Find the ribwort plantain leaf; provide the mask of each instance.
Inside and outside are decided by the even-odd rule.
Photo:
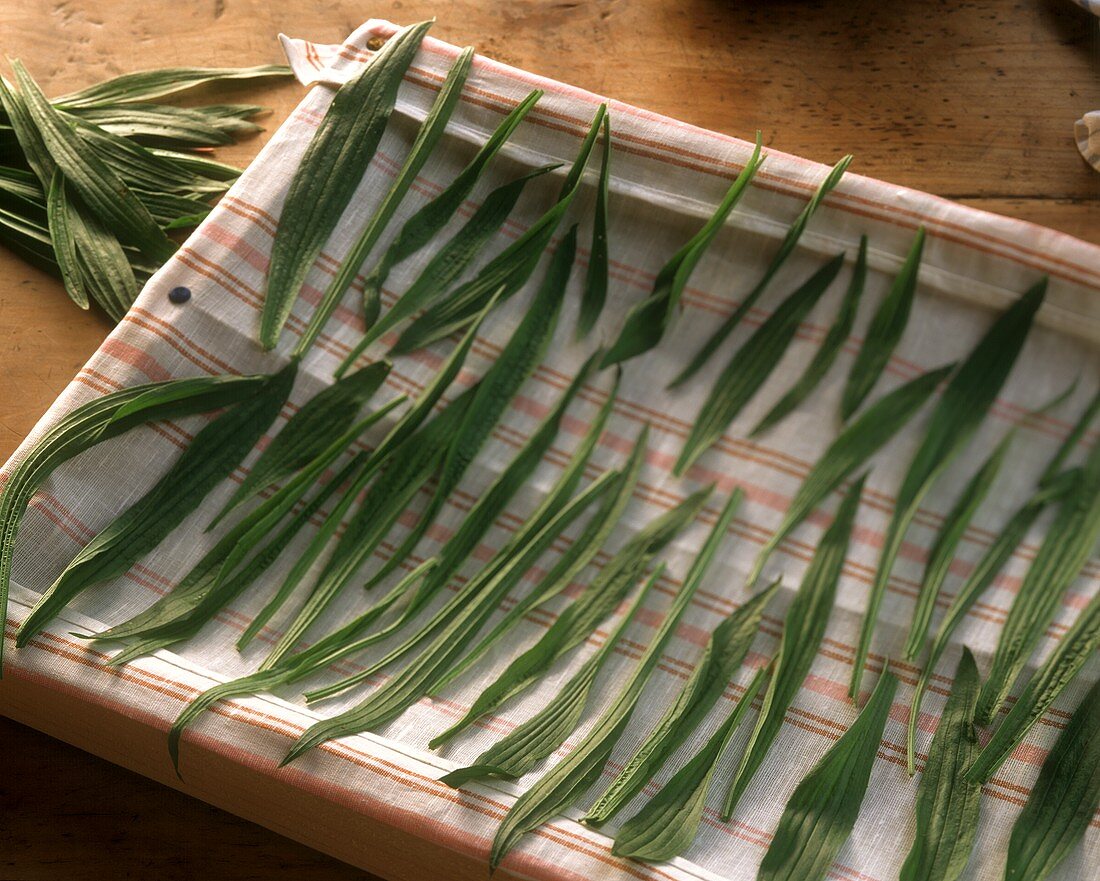
[[[923,226],[917,232],[905,261],[875,313],[867,330],[863,344],[851,367],[841,401],[841,414],[844,421],[848,420],[860,406],[878,381],[907,326],[915,294],[925,235]]]
[[[582,338],[588,334],[599,318],[605,304],[609,278],[608,233],[608,216],[610,161],[612,149],[610,117],[606,114],[603,121],[603,151],[593,219],[593,228],[588,267],[577,323],[577,337]]]
[[[695,420],[674,469],[674,474],[681,475],[708,449],[714,444],[763,384],[782,357],[802,322],[838,274],[843,262],[843,253],[832,259],[790,294],[735,354],[718,378]]]
[[[763,162],[761,155],[761,136],[758,131],[755,149],[742,171],[734,181],[710,219],[662,268],[656,276],[653,290],[647,298],[630,309],[618,338],[605,357],[604,366],[615,364],[637,356],[655,347],[667,331],[677,310],[682,293],[696,266],[736,205],[747,189],[756,172]]]

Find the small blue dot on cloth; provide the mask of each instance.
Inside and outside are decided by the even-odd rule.
[[[191,289],[185,286],[178,286],[171,289],[168,295],[170,302],[177,304],[182,304],[188,301],[191,297]]]

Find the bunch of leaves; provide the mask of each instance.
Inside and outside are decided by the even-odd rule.
[[[952,634],[979,596],[987,589],[1015,551],[1040,515],[1051,503],[1056,502],[1078,483],[1082,472],[1077,468],[1063,469],[1066,460],[1077,445],[1100,410],[1099,390],[1071,428],[1040,476],[1038,490],[1005,523],[997,532],[997,536],[960,587],[950,605],[931,644],[929,655],[916,685],[907,728],[907,767],[911,776],[914,772],[915,734],[921,705],[935,667],[949,643]]]
[[[786,712],[809,672],[824,634],[845,560],[865,477],[861,477],[850,488],[831,525],[822,538],[786,615],[779,650],[773,663],[774,669],[764,696],[762,708],[733,777],[724,803],[723,816],[729,818],[754,775],[766,757],[783,723]]]
[[[136,502],[120,514],[87,543],[40,598],[16,635],[16,645],[21,648],[84,589],[122,575],[139,559],[152,550],[173,530],[197,509],[209,492],[239,464],[274,420],[286,402],[297,372],[294,362],[268,378],[249,396],[210,422],[199,432],[164,476]]]
[[[435,636],[408,665],[358,705],[331,718],[316,723],[304,732],[283,761],[285,765],[326,740],[367,730],[394,718],[431,690],[453,661],[465,651],[467,644],[485,624],[503,599],[566,528],[614,484],[617,472],[607,471],[571,500],[554,493],[547,498],[541,511],[454,598],[439,609],[425,626],[413,636],[408,645],[401,645],[372,668],[378,670],[423,641],[426,634]],[[333,688],[306,693],[307,700],[321,699],[344,689],[346,681]]]
[[[1100,595],[1096,595],[1086,606],[1027,684],[1002,722],[967,772],[968,779],[981,783],[987,782],[1001,765],[1007,759],[1100,646]]]
[[[380,309],[382,289],[392,268],[412,256],[431,243],[466,200],[493,158],[505,144],[519,125],[543,95],[542,90],[534,90],[515,106],[504,118],[471,160],[455,178],[434,198],[411,216],[365,278],[363,286],[363,296],[365,319],[369,329],[376,323]]]
[[[405,329],[392,349],[394,354],[403,354],[423,347],[463,329],[481,312],[494,296],[504,301],[520,290],[528,281],[551,242],[554,233],[581,188],[583,174],[607,112],[606,105],[600,105],[575,159],[560,189],[557,201],[509,245],[485,264],[472,279],[459,285],[429,307]]]
[[[1007,379],[1026,340],[1036,314],[1044,299],[1047,284],[1045,279],[1032,287],[996,319],[952,377],[932,414],[924,437],[911,462],[899,492],[872,586],[857,648],[849,690],[852,696],[857,694],[881,602],[905,535],[922,501],[952,461],[966,448]]]
[[[403,579],[381,600],[346,624],[297,653],[289,654],[256,673],[216,687],[200,696],[181,713],[170,733],[170,748],[177,761],[179,740],[186,725],[216,701],[288,684],[317,672],[339,659],[353,654],[374,643],[389,627],[365,636],[365,632],[399,601],[407,602],[405,619],[409,610],[418,610],[447,585],[518,489],[528,479],[556,436],[567,406],[584,380],[583,370],[541,426],[494,483],[480,498],[459,529],[443,548],[438,558],[427,561]],[[552,512],[555,506],[574,492],[609,414],[613,393],[574,454],[548,499],[529,520],[532,525],[509,543],[507,553],[514,552]],[[409,598],[409,592],[418,582],[422,586]]]
[[[1077,577],[1087,562],[1100,536],[1100,442],[1094,446],[1075,483],[1061,499],[1054,519],[1013,601],[1000,634],[990,670],[979,698],[975,721],[979,725],[988,725],[1045,632],[1064,593]]]
[[[780,304],[772,314],[736,352],[718,378],[696,417],[674,468],[674,474],[681,475],[708,449],[721,438],[723,433],[754,396],[782,358],[798,328],[838,274],[845,257],[839,254],[815,272]]]
[[[233,143],[235,138],[261,129],[251,119],[264,110],[256,105],[228,104],[186,108],[150,100],[206,83],[289,75],[289,67],[271,65],[248,68],[172,68],[124,75],[49,101],[19,60],[12,62],[19,90],[0,77],[0,148],[5,165],[0,166],[0,241],[61,278],[70,297],[85,310],[93,300],[116,322],[130,306],[139,288],[176,248],[164,232],[195,226],[210,211],[209,199],[225,190],[240,171],[201,157],[178,153]]]
[[[788,230],[764,273],[754,287],[742,300],[734,311],[707,340],[685,368],[672,382],[669,387],[674,388],[681,386],[699,371],[736,328],[764,293],[772,280],[793,252],[810,220],[822,204],[825,198],[839,183],[852,160],[852,156],[844,156],[827,174]]]
[[[605,357],[605,365],[619,363],[644,353],[657,345],[666,332],[676,313],[682,293],[694,270],[713,240],[724,226],[726,220],[747,189],[756,172],[763,162],[761,155],[761,137],[758,132],[755,148],[744,168],[734,181],[711,217],[697,233],[670,258],[657,274],[652,291],[646,299],[631,308],[617,340]]]
[[[741,665],[756,634],[764,609],[780,585],[777,581],[742,605],[718,625],[712,633],[696,666],[675,700],[604,792],[596,800],[583,819],[586,824],[599,826],[611,819],[637,794],[700,724],[723,695],[729,682]],[[738,489],[731,497],[711,536],[692,569],[706,565],[710,556],[716,552],[719,538],[726,531],[742,495]]]
[[[955,675],[954,682],[930,748],[917,796],[915,840],[902,867],[900,881],[956,881],[966,868],[977,829],[982,787],[966,779],[964,773],[976,755],[979,748],[972,723],[980,682],[976,663],[969,649],[964,647]]]
[[[708,793],[721,756],[725,753],[745,714],[757,695],[768,672],[766,668],[757,671],[738,702],[721,725],[692,757],[644,806],[637,814],[624,824],[615,837],[612,854],[652,862],[665,862],[680,854],[690,846],[696,835]]]
[[[532,683],[556,658],[593,633],[604,612],[622,597],[622,591],[613,589],[616,579],[631,587],[649,560],[692,518],[697,509],[697,504],[684,504],[668,515],[655,519],[630,542],[617,559],[630,561],[624,570],[610,563],[605,569],[619,570],[627,577],[613,576],[603,585],[593,584],[581,598],[560,615],[543,639],[511,665],[479,698],[459,725],[467,725]],[[630,613],[621,620],[613,638],[609,637],[599,651],[587,662],[549,706],[476,760],[474,769],[463,769],[447,780],[453,785],[490,773],[495,775],[505,755],[513,759],[512,767],[521,769],[509,776],[519,776],[558,747],[579,720],[588,692],[618,635],[663,571],[659,568],[636,599]],[[692,567],[685,585],[702,580],[727,529],[734,509],[741,499],[735,494],[724,510]],[[527,755],[532,742],[538,743],[537,758],[518,763],[516,754]],[[528,739],[528,730],[549,727],[556,733]],[[562,738],[549,746],[558,733]],[[456,725],[445,734],[461,728]]]
[[[441,778],[441,782],[456,788],[474,780],[490,777],[516,779],[534,768],[538,763],[558,750],[580,722],[596,679],[637,612],[649,598],[654,586],[664,575],[664,565],[660,564],[646,581],[625,613],[600,646],[580,667],[566,683],[539,711],[512,730],[507,736],[484,751],[469,765],[455,770]]]
[[[256,394],[268,378],[263,376],[216,376],[176,380],[140,385],[104,395],[74,409],[45,432],[26,452],[11,472],[0,493],[0,616],[5,615],[16,538],[28,505],[34,493],[60,465],[96,445],[142,424],[214,410],[238,404]]]
[[[646,684],[661,658],[663,650],[691,600],[699,581],[692,583],[685,582],[674,599],[661,626],[618,692],[591,727],[564,759],[555,765],[518,799],[501,822],[494,837],[489,858],[490,869],[494,870],[525,833],[538,827],[576,802],[599,777],[606,762],[627,725]]]
[[[390,188],[360,234],[351,245],[332,280],[325,289],[294,351],[296,357],[302,356],[310,347],[350,286],[433,150],[442,137],[446,126],[461,95],[462,89],[472,65],[473,49],[468,47],[461,51],[448,73],[409,151]],[[405,68],[394,66],[391,76],[397,77],[395,85],[400,83]]]
[[[337,90],[291,181],[274,238],[260,329],[260,342],[266,350],[275,347],[305,278],[352,198],[376,152],[396,101],[398,88],[432,22],[421,22],[398,31],[360,72]]]
[[[1050,875],[1081,840],[1100,806],[1100,680],[1089,689],[1044,762],[1030,795],[1013,828],[1008,847],[1005,881],[1040,881]]]
[[[853,724],[829,750],[798,786],[787,803],[758,874],[759,881],[823,881],[835,857],[849,836],[859,814],[897,685],[897,677],[885,669],[870,698]]]

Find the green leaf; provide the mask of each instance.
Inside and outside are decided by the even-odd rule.
[[[397,90],[431,22],[423,22],[403,29],[394,35],[359,74],[339,88],[292,179],[273,242],[265,302],[261,320],[260,339],[264,349],[273,349],[309,270],[349,204],[376,151],[396,100]]]
[[[592,238],[589,256],[589,263],[577,323],[577,339],[587,335],[595,324],[603,310],[607,294],[609,271],[608,240],[607,234],[610,167],[612,149],[610,117],[605,115],[603,122],[603,141],[604,147],[594,209]]]
[[[892,438],[913,416],[955,367],[951,364],[921,375],[901,386],[878,401],[838,436],[808,474],[784,516],[782,523],[758,554],[748,581],[749,585],[755,582],[772,552],[827,496]]]
[[[368,346],[413,313],[435,301],[481,251],[508,217],[529,181],[552,170],[558,166],[544,166],[494,189],[485,199],[467,223],[433,255],[416,279],[385,315],[371,326],[338,368],[337,375],[344,373]]]
[[[1082,413],[1061,445],[1055,457],[1049,462],[1040,479],[1040,486],[1046,486],[1058,479],[1066,459],[1076,448],[1083,438],[1091,424],[1100,413],[1100,390],[1099,388]]]
[[[419,130],[406,158],[393,183],[363,230],[350,247],[334,277],[327,287],[294,351],[296,356],[302,356],[310,347],[350,286],[409,189],[442,136],[455,106],[460,98],[462,89],[472,65],[473,48],[466,48],[460,52]]]
[[[763,763],[783,723],[785,715],[810,670],[824,634],[842,572],[866,475],[854,482],[841,504],[831,525],[822,538],[785,617],[781,641],[761,710],[733,777],[724,803],[723,818],[729,819],[756,772]]]
[[[549,245],[554,231],[580,189],[580,180],[606,112],[606,105],[600,105],[573,165],[568,173],[557,202],[514,241],[485,265],[473,279],[461,285],[427,310],[406,329],[393,348],[393,354],[403,354],[428,345],[464,328],[475,315],[484,308],[487,301],[498,292],[501,300],[506,300],[526,284]]]
[[[148,211],[113,170],[88,148],[76,132],[49,102],[18,60],[12,64],[29,115],[52,159],[93,214],[126,241],[136,247],[152,261],[163,262],[174,254],[177,246],[165,237]]]
[[[382,288],[392,267],[407,259],[431,243],[469,196],[488,164],[543,95],[542,90],[533,90],[508,113],[471,160],[446,188],[409,218],[365,279],[363,292],[364,310],[368,327],[375,323],[379,312]]]
[[[98,126],[106,131],[144,143],[188,149],[221,146],[233,143],[233,137],[199,113],[187,108],[149,104],[131,104],[119,107],[95,108],[73,111],[73,114],[87,123]]]
[[[59,613],[72,598],[90,586],[122,575],[139,559],[152,550],[198,506],[209,492],[240,462],[280,411],[289,393],[295,374],[293,363],[268,379],[254,395],[233,407],[203,428],[172,467],[145,495],[117,517],[88,542],[39,600],[17,633],[16,645],[22,647]]]
[[[963,488],[951,509],[947,514],[931,548],[920,585],[903,656],[906,661],[913,661],[923,648],[935,604],[942,586],[946,579],[957,548],[974,515],[987,496],[999,474],[1014,435],[1009,432]]]
[[[377,391],[388,375],[392,366],[389,362],[376,362],[325,388],[313,397],[295,413],[271,443],[264,449],[246,477],[207,529],[212,528],[231,511],[265,488],[286,478],[317,457],[334,438],[344,433],[352,424],[359,410]]]
[[[77,266],[89,295],[116,321],[120,320],[136,299],[139,292],[133,264],[116,237],[103,222],[74,199],[68,217],[76,246]]]
[[[866,332],[863,344],[851,367],[842,397],[841,414],[844,421],[848,420],[861,405],[880,378],[904,332],[908,322],[915,295],[925,235],[924,228],[919,227],[905,261],[875,313]]]
[[[1043,716],[1063,690],[1100,646],[1100,595],[1096,595],[1088,604],[1058,643],[1048,659],[1041,665],[967,773],[968,780],[985,783],[1023,740],[1031,728]]]
[[[1092,451],[1079,479],[1060,501],[1055,517],[1026,574],[1008,612],[978,704],[974,722],[980,725],[989,724],[1048,627],[1064,593],[1076,579],[1087,562],[1100,536],[1100,443]]]
[[[83,285],[83,277],[80,270],[72,228],[69,219],[71,209],[65,194],[64,175],[55,167],[47,195],[47,211],[49,223],[49,231],[59,269],[67,292],[72,300],[82,309],[89,309],[88,294]]]
[[[708,247],[724,226],[729,215],[746,191],[757,170],[763,163],[761,156],[761,136],[758,132],[754,151],[742,171],[734,181],[710,219],[657,273],[652,293],[644,300],[631,308],[617,340],[605,357],[604,366],[622,362],[648,351],[658,344],[666,332],[676,313],[683,290]]]
[[[843,263],[844,255],[840,253],[817,271],[782,302],[772,314],[737,351],[718,378],[694,422],[691,432],[674,467],[675,475],[682,475],[708,448],[714,444],[763,384],[784,355],[799,326],[836,277]]]
[[[872,587],[856,653],[849,692],[854,696],[858,691],[881,601],[906,532],[925,496],[948,466],[966,447],[1002,388],[1028,335],[1035,315],[1045,298],[1046,279],[1029,290],[996,319],[951,379],[931,416],[926,434],[911,463],[901,486]]]
[[[686,581],[674,599],[658,631],[618,693],[589,731],[563,760],[553,767],[516,801],[499,826],[492,844],[489,861],[491,871],[496,869],[507,854],[526,832],[533,830],[570,806],[594,783],[628,723],[639,698],[659,660],[666,644],[692,598],[697,582],[690,585]]]
[[[853,274],[834,321],[814,357],[808,365],[800,378],[776,404],[752,431],[749,436],[756,437],[780,422],[812,393],[831,368],[852,330],[864,289],[867,271],[867,238],[864,234],[861,239]]]
[[[1008,847],[1005,881],[1041,881],[1049,876],[1082,839],[1100,805],[1100,680],[1087,693],[1045,760],[1026,804],[1014,825]]]
[[[918,791],[916,811],[916,836],[901,871],[900,881],[956,881],[966,868],[977,829],[981,797],[981,786],[967,781],[962,775],[976,755],[979,748],[971,722],[980,684],[976,663],[969,649],[964,647],[951,691],[932,742]]]
[[[248,68],[203,68],[189,67],[165,68],[124,74],[72,93],[54,99],[54,103],[67,109],[83,107],[101,107],[114,104],[147,100],[175,93],[207,83],[266,77],[283,77],[292,75],[291,69],[284,65],[262,65]]]
[[[890,671],[884,671],[869,700],[853,724],[828,751],[797,787],[787,804],[760,868],[758,881],[822,881],[839,851],[849,836],[859,814],[897,684],[897,678]]]
[[[217,376],[177,380],[136,386],[105,395],[76,408],[59,420],[38,439],[12,470],[0,494],[0,615],[5,614],[15,540],[33,492],[62,464],[100,442],[119,435],[140,424],[213,410],[238,403],[254,396],[267,380],[264,376],[229,377]]]
[[[757,694],[767,674],[766,669],[760,669],[754,676],[741,698],[722,724],[699,750],[644,806],[641,811],[624,824],[615,837],[612,854],[652,862],[666,862],[685,851],[692,843],[696,835],[711,782],[721,755],[725,752],[746,712]]]
[[[706,342],[688,365],[668,387],[677,388],[697,373],[739,324],[764,292],[772,279],[793,252],[806,226],[829,192],[836,187],[852,160],[852,156],[845,156],[832,168],[788,230],[775,255],[759,281],[733,312]]]
[[[82,142],[133,190],[135,194],[152,192],[165,193],[203,198],[223,193],[241,171],[200,157],[175,154],[179,159],[168,158],[167,151],[151,150],[99,128],[76,121],[76,131]],[[220,175],[212,173],[218,169],[225,169]]]
[[[673,509],[647,523],[602,568],[580,596],[561,613],[538,641],[515,659],[481,692],[463,717],[428,745],[434,748],[536,683],[556,660],[587,639],[600,622],[613,613],[658,554],[696,517],[710,492],[709,488],[691,495]],[[635,485],[647,443],[647,432],[643,431],[613,497],[614,511],[620,515]],[[548,580],[556,592],[568,585],[563,579]],[[540,602],[548,598],[539,591],[532,594]],[[605,538],[610,531],[600,522],[599,529]],[[594,551],[599,545],[593,543],[588,546]]]
[[[591,655],[555,696],[550,699],[540,711],[516,727],[504,738],[480,754],[471,765],[453,771],[441,778],[441,782],[456,788],[474,780],[492,777],[516,779],[556,751],[576,728],[580,720],[597,676],[635,614],[648,598],[654,586],[664,576],[664,565],[660,564],[652,573],[627,610],[596,652]]]

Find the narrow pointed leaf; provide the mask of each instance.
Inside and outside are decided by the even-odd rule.
[[[274,238],[260,333],[261,344],[268,350],[274,347],[309,270],[343,214],[375,154],[396,100],[397,90],[431,22],[424,22],[403,29],[393,36],[356,77],[344,84],[336,93],[291,182]]]
[[[742,171],[732,184],[713,215],[707,222],[658,272],[653,290],[647,298],[631,308],[617,340],[605,357],[604,366],[621,362],[637,356],[655,347],[667,331],[676,313],[683,290],[709,245],[724,226],[729,215],[747,189],[756,172],[763,162],[761,155],[761,137],[758,132],[755,149]]]
[[[998,317],[952,377],[932,414],[923,440],[912,460],[901,486],[869,596],[867,612],[862,624],[849,691],[854,696],[858,691],[881,601],[907,530],[923,499],[950,463],[964,450],[995,400],[1013,367],[1030,331],[1034,318],[1044,299],[1047,284],[1045,278],[1029,290]]]
[[[825,196],[837,186],[852,160],[852,156],[845,156],[831,169],[788,230],[775,255],[761,278],[736,309],[722,324],[700,349],[688,365],[670,384],[670,388],[678,387],[697,373],[755,305],[775,275],[793,252],[805,228],[824,200]]]
[[[1076,710],[1044,762],[1024,809],[1016,820],[1008,846],[1005,881],[1041,881],[1050,876],[1082,839],[1100,805],[1100,680],[1089,691]]]
[[[838,486],[883,446],[906,424],[928,399],[942,380],[955,368],[953,364],[921,375],[880,399],[840,434],[814,466],[802,484],[784,516],[782,523],[757,555],[748,583],[754,583],[774,549]]]
[[[146,100],[161,97],[208,83],[257,78],[290,76],[292,72],[287,65],[261,65],[247,68],[203,68],[189,67],[165,68],[124,74],[72,93],[54,99],[54,103],[68,108],[94,107]]]
[[[900,881],[956,881],[966,868],[977,829],[982,787],[965,779],[963,774],[977,754],[979,748],[971,722],[980,684],[976,663],[969,649],[964,647],[951,691],[932,742],[918,791],[916,813],[916,838],[901,870]]]
[[[844,421],[848,420],[861,405],[880,378],[907,326],[915,294],[925,235],[922,226],[918,230],[905,261],[875,313],[867,330],[863,344],[852,365],[842,397],[841,414]]]
[[[600,316],[605,303],[609,279],[608,228],[608,216],[610,160],[612,150],[610,116],[606,114],[603,121],[603,153],[593,218],[593,228],[588,267],[577,322],[577,337],[582,338],[588,334]]]
[[[758,881],[823,881],[835,857],[849,836],[859,814],[897,684],[897,678],[890,671],[884,671],[869,700],[851,727],[830,749],[797,787],[787,804],[760,868]]]
[[[776,425],[801,404],[817,387],[831,368],[852,331],[866,281],[867,267],[867,236],[862,236],[852,277],[835,319],[814,357],[808,365],[800,378],[750,433],[750,437],[755,437]]]
[[[681,475],[711,446],[717,441],[766,380],[785,353],[799,326],[838,274],[843,262],[843,254],[839,254],[826,264],[789,295],[735,354],[718,378],[695,420],[690,434],[675,465],[674,474]]]

